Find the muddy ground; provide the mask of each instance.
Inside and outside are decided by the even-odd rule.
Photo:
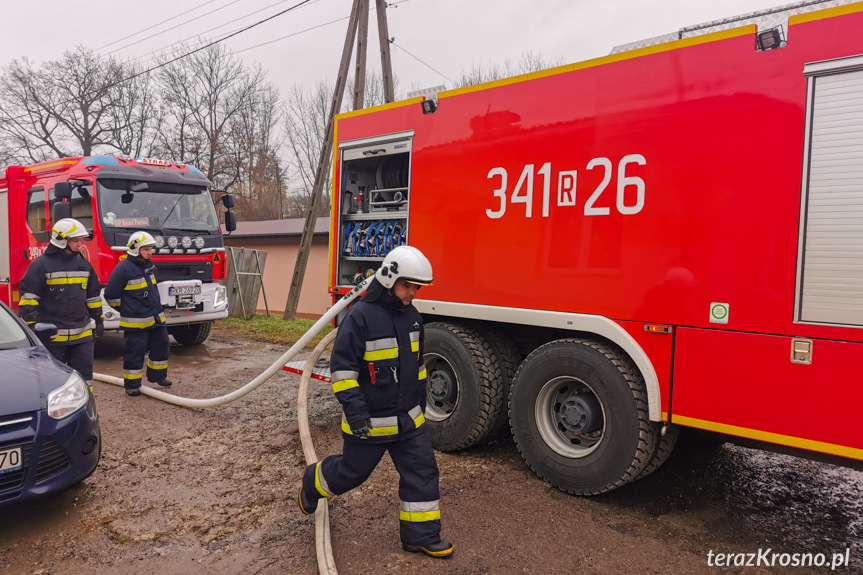
[[[839,573],[863,574],[863,472],[734,447],[676,453],[666,465],[650,477],[598,498],[577,498],[558,491],[535,477],[522,461],[512,441],[505,438],[491,444],[454,454],[439,454],[444,534],[457,548],[451,560],[437,560],[402,552],[398,537],[397,475],[387,457],[367,484],[331,502],[332,539],[337,568],[343,574],[461,573],[465,574],[572,573],[594,574],[827,573],[834,553],[849,556],[851,565],[835,569]],[[95,388],[103,439],[102,461],[94,474],[80,485],[31,505],[0,508],[0,574],[316,574],[313,519],[299,514],[294,500],[303,464],[296,417],[296,394],[300,376],[280,373],[249,395],[223,407],[203,410],[176,407],[147,397],[128,398],[119,387],[97,382]],[[177,396],[205,398],[223,395],[251,380],[283,352],[282,347],[216,335],[197,348],[172,346],[170,373]],[[340,449],[338,405],[326,384],[313,382],[310,407],[315,448],[320,457]],[[96,372],[121,376],[122,338],[107,336],[97,348]],[[761,554],[776,552],[775,565],[716,567],[716,553]],[[825,553],[826,567],[780,567],[796,553]]]

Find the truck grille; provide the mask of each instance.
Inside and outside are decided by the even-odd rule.
[[[193,280],[212,281],[212,262],[169,263],[156,262],[156,274],[159,281]]]

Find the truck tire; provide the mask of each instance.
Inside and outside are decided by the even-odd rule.
[[[545,344],[533,351],[521,364],[514,379],[509,402],[510,422],[514,438],[521,455],[536,474],[561,490],[578,495],[592,495],[610,491],[636,478],[648,464],[656,449],[659,426],[649,421],[646,391],[642,378],[626,356],[606,344],[584,339],[564,339]]]
[[[506,431],[509,436],[509,421],[505,404],[508,400],[514,376],[523,357],[514,342],[508,336],[487,328],[482,328],[477,331],[490,345],[501,369],[502,386],[501,393],[504,405],[500,410],[499,415],[493,426],[491,436],[498,437]]]
[[[207,322],[188,325],[179,325],[169,327],[169,332],[180,345],[197,345],[203,343],[209,335],[211,328],[212,322]]]
[[[677,443],[680,432],[680,427],[675,425],[670,425],[666,431],[665,435],[660,434],[655,450],[648,463],[635,479],[639,480],[651,474],[664,464],[669,458]]]
[[[459,325],[447,323],[432,323],[425,326],[424,359],[427,372],[427,402],[425,414],[429,434],[436,449],[443,451],[452,451],[466,448],[482,441],[488,437],[505,408],[505,397],[502,392],[503,380],[497,358],[488,342],[475,331]]]

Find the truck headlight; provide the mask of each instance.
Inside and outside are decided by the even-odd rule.
[[[48,394],[48,404],[47,413],[52,418],[58,420],[68,417],[86,405],[89,398],[88,387],[85,381],[76,373],[72,373],[62,387],[53,391]]]
[[[213,307],[217,310],[226,305],[227,305],[227,295],[225,285],[217,284],[215,293],[214,298]]]

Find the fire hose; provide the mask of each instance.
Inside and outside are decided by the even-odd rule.
[[[200,408],[220,406],[242,397],[259,386],[277,372],[312,340],[332,319],[365,291],[372,280],[374,275],[356,286],[330,309],[290,348],[263,372],[242,387],[228,394],[210,399],[197,399],[175,396],[147,386],[140,387],[143,394],[178,406]],[[308,424],[308,388],[313,366],[326,348],[335,338],[336,330],[332,330],[315,348],[306,362],[306,367],[303,371],[298,392],[297,405],[300,437],[306,463],[311,464],[317,461]],[[315,513],[316,539],[319,573],[333,575],[337,575],[332,551],[329,524],[328,505],[326,499],[322,499]],[[120,386],[124,386],[122,378],[94,373],[94,379],[99,381]]]

